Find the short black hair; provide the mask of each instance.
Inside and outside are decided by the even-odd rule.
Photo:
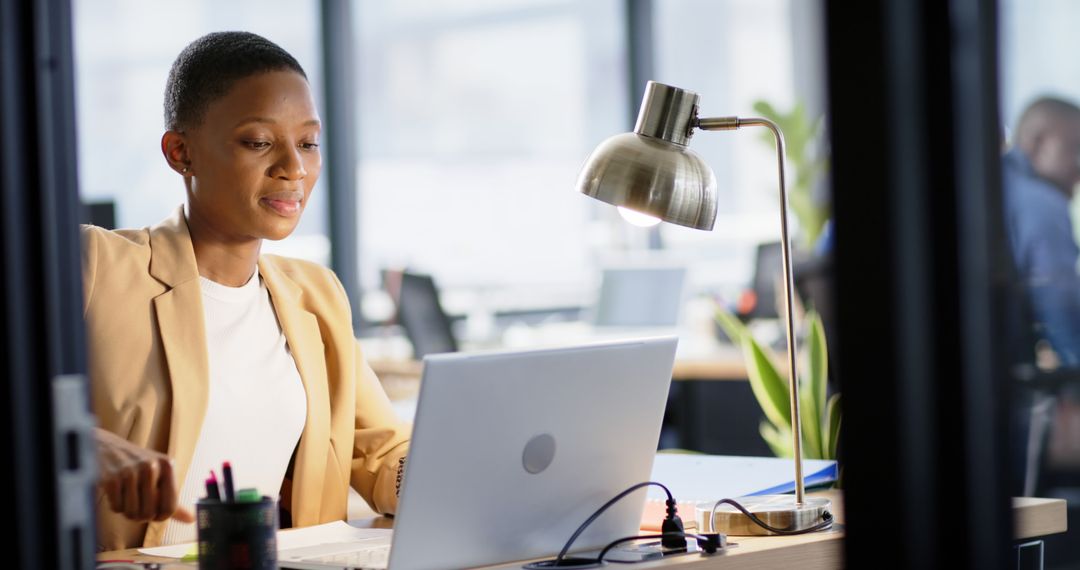
[[[207,108],[212,101],[225,95],[236,81],[264,72],[288,70],[298,73],[306,79],[306,74],[295,58],[278,45],[263,37],[249,32],[227,31],[207,34],[194,41],[182,50],[172,65],[166,85],[164,104],[165,129],[177,131],[196,126],[200,123]]]
[[[1080,117],[1080,107],[1071,101],[1055,96],[1044,95],[1039,97],[1030,103],[1023,111],[1019,120],[1018,129],[1022,129],[1024,124],[1033,117],[1040,114],[1044,114],[1057,120],[1066,119],[1073,117]]]

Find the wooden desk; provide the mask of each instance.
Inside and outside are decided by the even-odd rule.
[[[710,334],[683,330],[599,331],[579,323],[557,323],[553,325],[536,328],[537,336],[521,345],[513,344],[508,346],[519,348],[534,347],[538,348],[599,341],[609,341],[661,334],[679,334],[680,342],[672,375],[674,380],[746,381],[746,372],[742,350],[733,344],[721,342]],[[393,336],[360,338],[360,344],[368,355],[369,363],[380,379],[418,380],[422,373],[422,362],[400,357],[402,345],[408,343],[403,338]],[[778,354],[777,364],[781,367],[781,373],[787,373],[782,354]],[[465,346],[463,350],[482,349],[493,349],[486,345],[481,348]],[[387,349],[391,346],[396,346],[392,351]]]
[[[746,370],[742,353],[734,347],[730,347],[707,357],[677,358],[672,373],[673,380],[746,381]],[[411,379],[418,381],[423,372],[423,363],[415,360],[370,359],[369,363],[380,379],[393,378]]]
[[[393,401],[416,399],[419,394],[419,388],[423,370],[423,363],[415,360],[383,360],[369,360],[370,365],[380,380],[389,398]],[[674,381],[746,381],[746,371],[741,355],[733,355],[726,358],[709,359],[677,360],[674,365],[672,376]]]
[[[672,373],[673,381],[746,381],[746,369],[741,351],[733,345],[721,346],[707,355],[696,355],[676,359]],[[423,370],[423,363],[415,360],[407,360],[375,358],[369,360],[369,364],[380,379],[389,397],[393,400],[416,398],[419,391],[419,385]]]
[[[829,491],[822,494],[832,499],[836,525],[833,530],[796,536],[730,537],[729,544],[734,543],[726,551],[710,556],[690,555],[636,564],[626,568],[675,568],[683,570],[722,568],[727,569],[763,569],[795,567],[803,570],[843,568],[843,497],[839,491]],[[1059,533],[1067,531],[1066,504],[1062,499],[1019,498],[1012,500],[1015,523],[1014,539],[1019,540]],[[179,563],[169,559],[141,555],[134,549],[100,553],[97,560],[113,560],[117,559],[164,563],[162,569],[198,567],[195,563]],[[352,522],[358,526],[381,528],[390,526],[390,519],[378,517]],[[521,562],[491,567],[508,569],[521,567]]]

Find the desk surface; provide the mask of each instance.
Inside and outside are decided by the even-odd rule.
[[[796,567],[802,570],[842,568],[843,544],[843,496],[838,490],[821,493],[833,500],[837,526],[833,530],[796,536],[743,537],[730,537],[729,543],[735,543],[722,553],[708,557],[695,555],[676,557],[658,561],[635,564],[632,568],[645,568],[674,567],[683,570],[714,568],[737,569],[756,569]],[[1067,528],[1066,503],[1062,499],[1016,498],[1013,502],[1015,525],[1014,539],[1024,539],[1064,532]],[[168,559],[140,555],[135,549],[100,553],[98,560],[112,560],[119,559],[152,562],[176,562]],[[384,528],[390,525],[390,519],[379,517],[352,522],[358,526]],[[164,564],[163,569],[197,567],[194,563]],[[521,568],[520,562],[491,568]]]

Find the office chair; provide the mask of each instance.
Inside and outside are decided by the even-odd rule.
[[[385,271],[384,276],[384,285],[397,306],[397,321],[403,328],[414,349],[414,358],[421,359],[428,354],[455,352],[459,349],[457,340],[453,333],[450,318],[441,306],[438,289],[432,276],[404,271]]]
[[[777,290],[777,285],[781,278],[782,264],[781,242],[760,243],[756,249],[754,269],[750,288],[748,292],[752,295],[750,303],[740,300],[737,316],[746,321],[753,319],[774,319],[780,316],[776,308]]]
[[[1047,370],[1039,366],[1039,346],[1046,344],[1042,325],[1036,318],[1031,304],[1029,288],[1021,274],[1003,231],[999,231],[994,246],[1002,257],[1004,290],[1003,334],[1011,381],[1013,407],[1010,411],[1010,444],[1013,466],[1014,492],[1022,496],[1033,496],[1044,493],[1047,481],[1046,454],[1054,408],[1058,402],[1063,389],[1080,386],[1080,369],[1066,368]]]
[[[837,335],[836,314],[834,292],[835,284],[832,253],[800,260],[795,260],[793,264],[793,276],[796,292],[804,306],[817,312],[825,332],[828,361],[828,382],[830,390],[839,390],[839,345]]]

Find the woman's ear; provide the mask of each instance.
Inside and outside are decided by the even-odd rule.
[[[183,176],[187,177],[193,174],[192,167],[186,141],[185,135],[177,131],[169,130],[163,134],[161,141],[161,149],[166,160],[170,166],[172,168]]]

